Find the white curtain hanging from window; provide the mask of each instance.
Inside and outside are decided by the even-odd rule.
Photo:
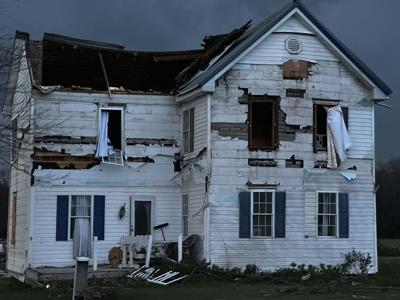
[[[347,153],[351,146],[351,142],[344,120],[342,111],[340,105],[338,105],[329,108],[327,112],[327,125],[328,151],[328,168],[336,168],[338,165],[336,158],[336,152],[338,157],[341,162],[345,161],[347,157]]]
[[[100,129],[97,147],[96,153],[95,157],[105,157],[109,156],[108,129],[109,112],[106,110],[102,110],[101,112],[100,119],[101,117],[100,124]]]
[[[83,196],[77,199],[76,214],[78,216],[75,220],[74,224],[73,245],[73,258],[80,257],[92,257],[91,237],[90,214],[90,206],[84,204],[86,200]]]

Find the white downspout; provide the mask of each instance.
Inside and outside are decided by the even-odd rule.
[[[28,204],[28,218],[27,222],[28,226],[27,245],[27,268],[30,268],[32,264],[32,246],[33,234],[34,218],[35,198],[35,187],[31,185],[30,190],[30,198]]]
[[[209,183],[211,179],[211,95],[209,92],[207,95],[207,176],[208,182],[206,183],[207,187],[206,195],[206,207],[204,211],[204,238],[205,236],[204,245],[204,250],[206,262],[210,262],[209,246],[210,224],[210,218],[209,195],[209,187],[210,189]]]
[[[373,158],[372,167],[374,188],[373,195],[373,200],[374,216],[373,214],[374,222],[374,241],[375,247],[374,252],[375,250],[374,260],[375,272],[378,272],[378,250],[377,243],[378,245],[377,234],[377,222],[376,213],[377,215],[376,206],[376,187],[375,189],[376,181],[376,177],[375,173],[376,169],[375,163],[376,159],[375,155],[376,155],[375,147],[376,149],[375,140],[375,107],[376,106],[372,105],[372,129],[373,153]]]

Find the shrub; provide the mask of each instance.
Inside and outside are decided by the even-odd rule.
[[[363,253],[359,251],[356,251],[353,247],[353,250],[349,252],[344,254],[345,260],[345,261],[342,265],[342,272],[345,273],[350,273],[354,272],[357,274],[366,275],[369,271],[372,266],[372,258],[370,254],[368,253]]]

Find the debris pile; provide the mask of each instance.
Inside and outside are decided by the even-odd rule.
[[[128,276],[128,277],[133,279],[140,280],[145,280],[148,282],[161,285],[168,285],[175,282],[179,281],[187,277],[189,276],[187,275],[177,277],[180,273],[181,272],[168,271],[160,275],[156,276],[160,271],[160,269],[156,269],[155,267],[149,267],[143,266],[129,275]]]

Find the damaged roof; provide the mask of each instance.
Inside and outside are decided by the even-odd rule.
[[[130,91],[151,92],[168,93],[176,88],[175,77],[202,53],[204,49],[177,51],[162,51],[158,52],[140,51],[127,51],[122,45],[79,39],[51,33],[44,33],[42,41],[35,41],[29,40],[29,35],[25,33],[27,42],[27,50],[35,83],[42,86],[61,86],[65,88],[89,88],[100,91],[107,91],[107,86],[99,55],[101,54],[110,87],[123,87],[123,90]],[[24,33],[17,32],[18,38]]]
[[[300,0],[293,0],[280,10],[268,17],[255,27],[245,33],[240,37],[231,45],[229,50],[223,55],[203,73],[199,73],[197,77],[193,77],[193,79],[180,87],[180,92],[185,93],[204,85],[217,75],[237,57],[263,36],[277,24],[294,9],[299,9],[327,38],[334,45],[358,68],[387,96],[391,94],[392,90],[364,63],[316,18],[304,5]]]
[[[123,88],[119,91],[132,91],[169,93],[174,91],[182,84],[189,81],[199,70],[204,70],[212,59],[219,54],[250,27],[250,21],[238,29],[234,29],[231,33],[204,37],[202,45],[203,49],[176,51],[127,51],[123,45],[81,39],[50,33],[44,33],[43,39],[39,41],[29,40],[29,34],[17,31],[16,37],[27,41],[27,49],[33,76],[36,84],[43,86],[61,86],[65,88],[80,88],[84,90],[90,89],[104,91],[108,89],[101,63],[101,58],[104,63],[105,70],[110,87]]]
[[[79,39],[51,33],[45,33],[41,41],[29,41],[29,34],[17,32],[16,37],[26,39],[32,73],[36,84],[43,86],[61,86],[65,88],[79,88],[86,91],[91,90],[108,91],[107,80],[110,87],[117,88],[119,92],[144,92],[171,93],[178,92],[182,94],[204,85],[220,73],[242,53],[267,33],[287,15],[296,8],[307,17],[330,42],[340,51],[370,80],[386,95],[390,95],[392,91],[377,75],[340,41],[315,17],[307,10],[300,0],[293,0],[281,9],[267,18],[255,27],[250,28],[251,21],[236,29],[226,34],[207,36],[203,39],[203,49],[176,51],[153,52],[149,51],[127,51],[123,45]],[[103,70],[101,61],[103,61],[106,77]]]
[[[96,90],[108,90],[98,53],[101,53],[110,87],[120,87],[134,91],[148,91],[168,92],[177,86],[174,79],[177,74],[194,60],[203,50],[152,52],[126,51],[123,46],[76,39],[53,34],[45,33],[43,39],[43,52],[41,85],[47,86],[58,85],[69,87],[73,86],[90,87]]]

